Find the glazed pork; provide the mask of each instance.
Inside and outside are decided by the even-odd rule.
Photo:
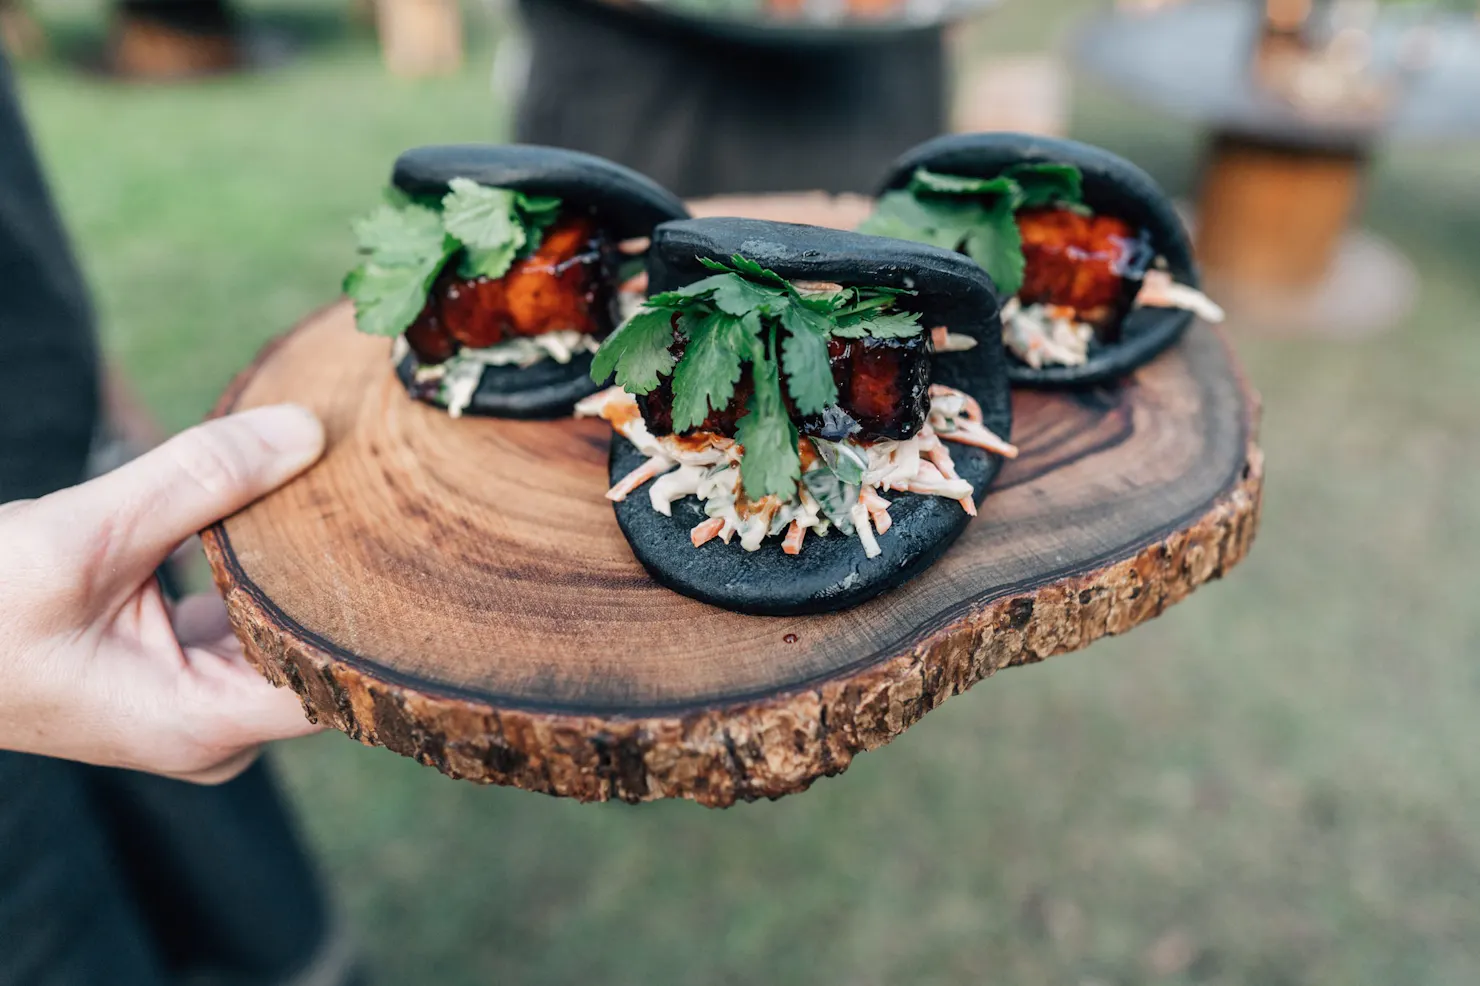
[[[1040,303],[1072,308],[1075,320],[1092,325],[1103,343],[1117,341],[1120,323],[1133,303],[1153,253],[1146,236],[1121,219],[1103,215],[1088,216],[1064,207],[1021,210],[1017,215],[1026,266],[1024,284],[1017,296],[1025,306]]]
[[[851,436],[858,441],[910,438],[920,430],[928,414],[931,346],[928,333],[900,339],[865,338],[856,340],[829,339],[830,366],[839,395],[838,406],[848,418],[834,413],[806,416],[790,410],[802,433],[837,441],[847,436],[849,417],[860,426]],[[734,397],[724,409],[712,412],[702,426],[688,433],[709,432],[732,438],[754,388],[748,371],[736,385]],[[637,400],[650,434],[658,436],[673,434],[671,377],[663,377],[658,388]],[[682,345],[673,352],[681,357]]]
[[[439,276],[420,315],[406,333],[407,341],[422,363],[435,364],[449,359],[461,346],[482,349],[516,336],[534,336],[553,331],[572,330],[603,339],[616,324],[613,310],[616,250],[588,216],[563,217],[546,231],[538,249],[529,256],[515,261],[503,278],[459,278],[453,263]]]

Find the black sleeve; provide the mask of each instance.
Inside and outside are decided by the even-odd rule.
[[[0,502],[42,495],[82,480],[98,416],[97,358],[91,310],[85,288],[42,177],[20,110],[8,64],[0,53]]]
[[[765,47],[716,37],[698,31],[657,27],[639,16],[607,8],[589,0],[520,0],[519,9],[531,39],[531,73],[516,114],[516,138],[522,142],[550,144],[598,154],[639,170],[683,196],[805,190],[871,193],[893,159],[915,144],[943,132],[947,123],[946,57],[943,30],[936,28],[859,44],[823,47]]]

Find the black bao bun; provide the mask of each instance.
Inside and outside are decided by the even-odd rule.
[[[689,217],[682,200],[642,174],[594,155],[542,146],[469,144],[418,147],[400,155],[393,166],[392,185],[413,196],[442,196],[453,178],[465,178],[484,185],[561,198],[566,205],[590,210],[603,230],[617,240],[649,236],[658,223]],[[486,367],[466,414],[516,418],[550,418],[568,415],[575,403],[600,388],[589,379],[591,354],[579,354],[566,365],[547,360],[523,369],[514,366]],[[415,399],[444,407],[434,388],[422,389],[413,384],[418,360],[410,353],[396,367],[397,376]]]
[[[906,187],[917,168],[970,177],[991,177],[1018,163],[1061,163],[1073,165],[1082,172],[1085,203],[1097,213],[1119,217],[1148,231],[1155,251],[1165,259],[1174,280],[1198,288],[1200,280],[1187,230],[1163,190],[1145,171],[1116,154],[1079,142],[1018,133],[978,133],[941,136],[914,147],[893,164],[878,193]],[[1121,340],[1110,344],[1091,343],[1088,361],[1082,366],[1048,366],[1035,370],[1009,354],[1008,375],[1014,384],[1050,387],[1094,384],[1118,378],[1145,364],[1177,340],[1193,321],[1193,313],[1179,309],[1147,307],[1134,310],[1123,320]]]
[[[920,293],[904,300],[924,313],[923,323],[976,337],[981,343],[971,351],[933,356],[932,380],[969,392],[981,405],[986,426],[1003,437],[1010,433],[1011,409],[996,300],[989,277],[966,257],[934,247],[816,227],[741,219],[700,219],[662,224],[656,231],[648,262],[652,292],[671,290],[713,273],[698,263],[699,256],[727,262],[736,252],[790,280],[824,280],[852,286],[910,288]],[[681,593],[727,609],[761,615],[807,614],[849,608],[910,579],[928,568],[964,530],[970,518],[956,501],[925,495],[890,492],[892,527],[877,539],[883,554],[869,560],[859,539],[833,532],[825,537],[808,536],[800,555],[786,556],[779,537],[768,538],[755,553],[715,539],[695,549],[689,533],[705,516],[693,495],[674,502],[672,518],[652,510],[646,484],[614,507],[618,523],[639,560],[657,581]],[[1001,458],[971,446],[949,446],[959,474],[973,484],[978,503],[1001,467]],[[613,484],[642,464],[644,456],[627,440],[616,434],[611,449],[610,476]]]

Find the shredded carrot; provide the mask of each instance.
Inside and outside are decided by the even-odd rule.
[[[890,502],[881,497],[873,487],[864,487],[860,493],[859,499],[867,511],[877,533],[881,535],[887,532],[892,525],[892,518],[889,512]]]
[[[948,450],[938,441],[925,452],[925,458],[936,466],[946,479],[960,479],[954,468],[954,462]]]
[[[946,326],[942,325],[931,328],[931,332],[932,344],[935,350],[940,351],[946,347],[949,335],[949,330]]]
[[[962,498],[957,501],[969,516],[973,517],[977,516],[977,509],[972,497],[968,496]]]
[[[606,498],[613,502],[620,502],[644,483],[668,470],[671,466],[671,462],[658,458],[652,458],[628,474],[606,493]]]
[[[619,292],[646,295],[648,286],[648,275],[646,271],[642,271],[622,283],[619,287]]]
[[[936,464],[927,458],[920,462],[914,481],[911,485],[928,485],[938,482],[946,482],[946,477]]]
[[[691,541],[696,548],[711,540],[719,534],[725,523],[723,517],[714,517],[702,522],[691,530]]]
[[[799,520],[794,520],[790,525],[782,545],[784,553],[795,556],[801,552],[806,532],[806,528],[802,526]]]
[[[1008,459],[1015,459],[1019,453],[1017,447],[1006,442],[984,427],[971,423],[951,432],[941,433],[940,437],[945,440],[980,448],[1000,455]]]
[[[978,402],[969,394],[942,384],[932,384],[929,389],[929,395],[934,396],[958,396],[964,399],[962,413],[970,421],[979,422],[983,420],[982,410]]]

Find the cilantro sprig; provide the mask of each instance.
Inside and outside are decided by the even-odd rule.
[[[999,290],[1006,295],[1016,294],[1023,284],[1025,264],[1016,216],[1018,210],[1056,204],[1075,206],[1082,205],[1082,175],[1077,167],[1049,162],[1013,165],[992,178],[965,177],[917,169],[906,187],[885,193],[878,201],[874,212],[859,228],[860,232],[915,241],[966,253],[989,273]]]
[[[660,378],[672,374],[674,430],[680,432],[700,426],[711,412],[727,407],[748,364],[754,388],[745,413],[738,422],[736,438],[741,447],[741,482],[749,497],[791,496],[801,476],[797,429],[786,408],[786,396],[802,415],[819,414],[839,400],[828,357],[828,338],[900,338],[920,334],[919,314],[896,307],[900,296],[913,292],[882,288],[844,287],[838,290],[802,291],[779,275],[738,254],[727,264],[701,257],[701,263],[715,273],[680,288],[650,296],[642,308],[613,332],[592,359],[591,377],[600,384],[615,373],[616,383],[633,394],[644,395],[659,387]]]
[[[464,277],[502,278],[516,259],[536,251],[547,228],[559,217],[560,199],[485,186],[464,178],[454,178],[441,200],[416,200],[394,191],[387,195],[388,202],[352,224],[362,261],[344,278],[343,289],[354,303],[358,329],[371,335],[394,336],[404,332],[416,319],[438,274],[450,260],[461,253],[458,273]]]

